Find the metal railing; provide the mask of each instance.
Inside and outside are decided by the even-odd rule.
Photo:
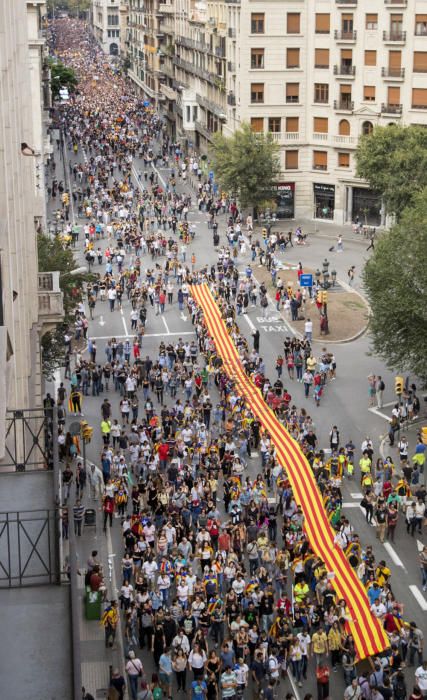
[[[334,75],[354,76],[356,71],[356,67],[353,65],[340,64],[342,65],[334,65]]]
[[[346,100],[340,99],[334,101],[334,110],[353,111],[354,109],[354,102],[350,100]]]
[[[402,104],[390,104],[382,103],[381,106],[381,113],[392,114],[396,114],[400,115],[402,112]]]
[[[335,40],[344,41],[355,41],[357,38],[357,31],[353,30],[349,31],[338,30],[334,30],[334,38]]]
[[[405,74],[405,68],[401,67],[402,68],[397,68],[383,67],[381,71],[381,72],[382,77],[397,78],[404,78]]]
[[[406,40],[406,31],[399,30],[396,30],[392,31],[383,31],[383,41],[390,42],[405,42]]]

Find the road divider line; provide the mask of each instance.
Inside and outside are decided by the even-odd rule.
[[[156,333],[144,334],[143,339],[147,338],[156,337],[175,336],[185,336],[194,335],[196,331],[181,331],[177,332],[161,333]],[[102,336],[95,336],[91,335],[91,340],[109,340],[113,337],[112,335]],[[134,337],[130,335],[113,335],[117,339],[124,339]]]
[[[416,585],[409,585],[409,589],[417,601],[423,611],[427,611],[427,601],[420,590]]]
[[[166,332],[169,336],[170,334],[169,328],[165,319],[163,315],[161,317],[166,330]]]
[[[400,567],[403,568],[406,572],[406,569],[403,563],[392,546],[389,542],[384,542],[384,547],[395,565]]]
[[[242,314],[252,331],[254,331],[256,330],[256,326],[255,325],[252,321],[248,316],[247,314]]]

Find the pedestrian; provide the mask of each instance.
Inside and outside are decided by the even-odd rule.
[[[385,384],[380,375],[378,375],[375,382],[375,386],[377,405],[378,409],[383,407],[383,396],[385,388]]]
[[[74,530],[76,535],[80,537],[82,533],[82,525],[84,517],[85,511],[85,506],[81,502],[80,498],[77,498],[74,507],[73,505],[73,510]]]
[[[105,633],[105,646],[108,648],[112,648],[114,644],[118,622],[119,622],[119,618],[116,600],[111,600],[110,604],[105,609],[101,619],[101,624],[103,625]]]
[[[260,333],[258,329],[255,329],[252,334],[253,338],[253,347],[255,352],[259,353],[260,341]]]
[[[128,654],[128,660],[126,664],[126,671],[128,678],[130,691],[130,695],[132,700],[137,700],[138,692],[138,679],[143,676],[143,666],[140,659],[136,658],[134,650],[130,650]]]

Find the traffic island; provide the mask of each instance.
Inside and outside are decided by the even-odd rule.
[[[307,292],[307,297],[298,310],[298,320],[292,320],[291,312],[284,310],[282,304],[280,310],[287,323],[300,335],[304,336],[306,319],[310,319],[313,323],[313,340],[320,342],[324,341],[341,343],[350,342],[361,336],[367,329],[369,317],[369,307],[361,295],[354,290],[349,291],[337,282],[327,290],[327,302],[328,334],[323,334],[320,329],[321,312],[316,303],[316,299],[310,299]],[[278,270],[276,280],[282,279],[285,291],[290,285],[295,294],[299,289],[297,269],[283,267]],[[273,286],[271,274],[265,267],[258,267],[255,272],[258,282],[265,284],[271,299],[275,302],[277,286]],[[312,274],[315,280],[314,270],[304,269],[304,274]]]

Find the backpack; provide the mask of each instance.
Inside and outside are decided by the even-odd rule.
[[[162,700],[163,694],[163,692],[161,688],[157,686],[152,690],[153,700]]]

